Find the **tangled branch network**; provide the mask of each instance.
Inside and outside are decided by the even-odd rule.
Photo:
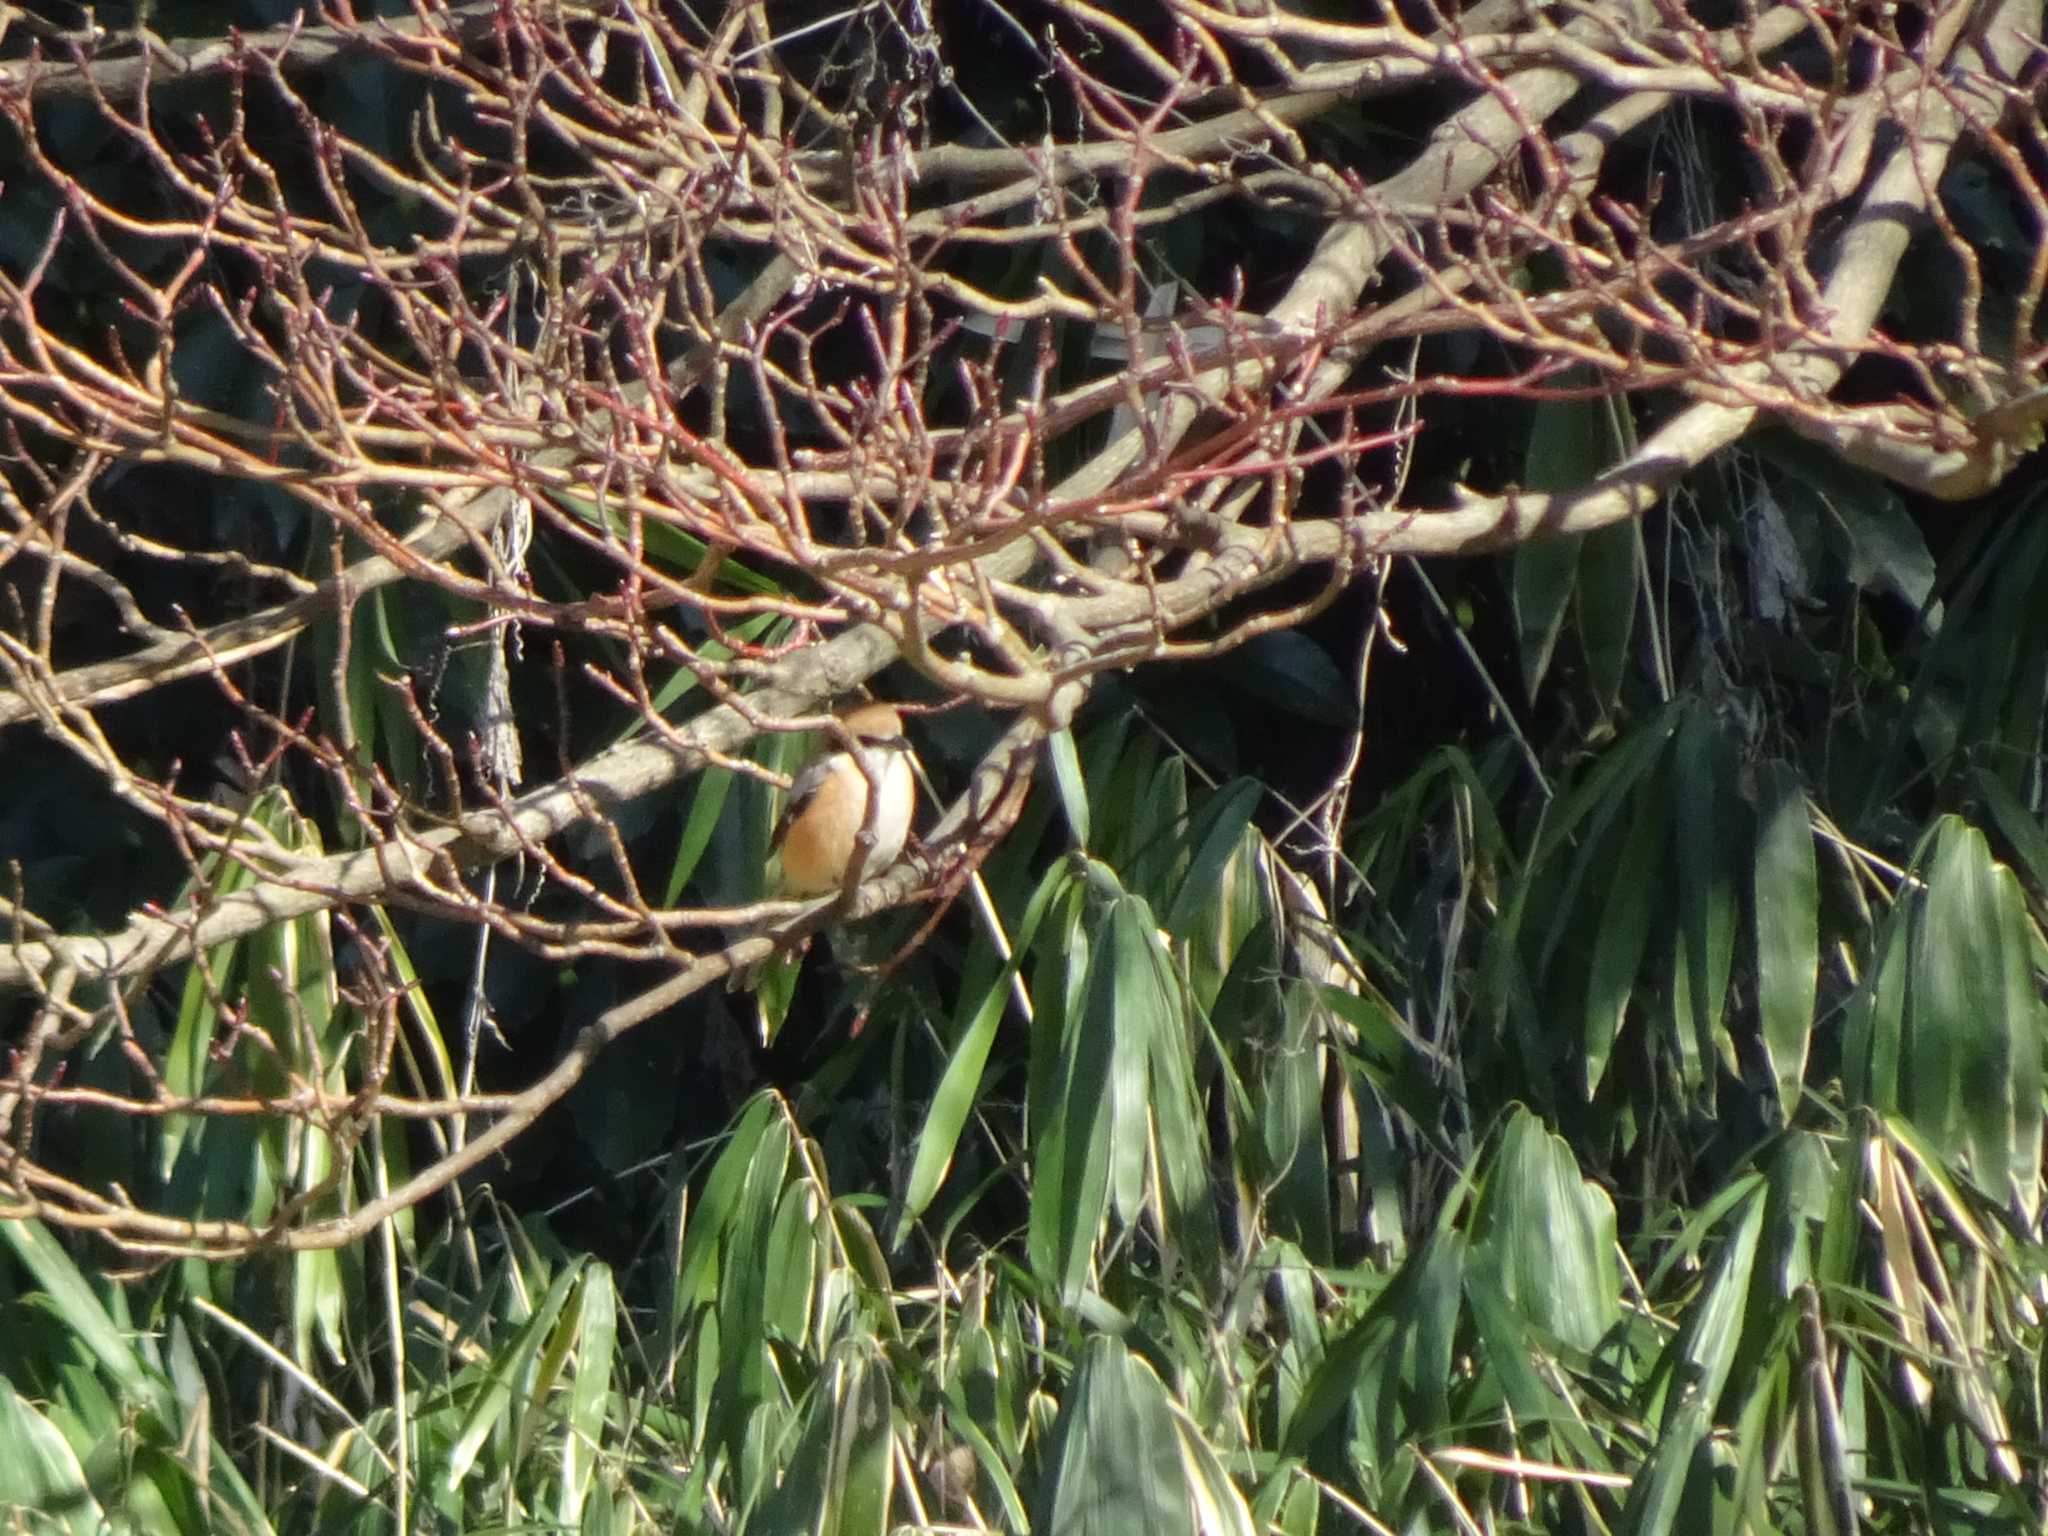
[[[644,886],[621,816],[686,781],[783,782],[750,738],[818,726],[828,702],[890,665],[1010,721],[933,832],[926,857],[849,897],[865,912],[962,879],[1008,827],[1037,755],[1105,672],[1210,656],[1317,614],[1391,557],[1480,553],[1642,517],[1686,474],[1768,422],[1934,499],[1990,490],[2032,449],[2048,410],[2038,312],[2048,265],[2038,3],[1950,0],[1917,7],[1484,1],[1458,11],[1394,5],[1355,25],[1249,4],[966,6],[941,28],[918,0],[872,0],[776,31],[775,6],[421,1],[393,18],[333,7],[270,33],[199,39],[44,28],[11,11],[0,59],[11,232],[1,262],[0,729],[150,832],[174,877],[110,919],[10,880],[0,978],[21,1019],[0,1082],[0,1159],[12,1208],[102,1232],[137,1253],[337,1246],[479,1164],[559,1099],[610,1041],[819,920],[821,908],[687,879],[665,896]],[[559,962],[601,957],[659,974],[516,1094],[474,1093],[398,959],[390,909],[449,917]],[[200,1219],[38,1158],[39,1128],[56,1114],[162,1122],[176,1140],[241,1115],[285,1124],[291,1193],[260,1219]],[[1474,397],[1624,401],[1649,430],[1580,484],[1529,491],[1504,474],[1414,477],[1436,414]],[[392,1116],[434,1128],[431,1164],[368,1196],[352,1189],[348,1154]],[[1895,287],[1917,242],[1953,275],[1953,304],[1906,326]],[[144,716],[218,724],[210,752],[164,751]],[[2013,234],[1994,248],[1970,228],[1958,167]],[[1266,234],[1181,264],[1222,214]],[[1645,166],[1704,162],[1700,125],[1712,124],[1719,171],[1674,180]],[[484,876],[504,866],[548,898],[516,900]],[[436,636],[436,665],[403,657],[398,632]]]

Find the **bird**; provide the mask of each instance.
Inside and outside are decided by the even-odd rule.
[[[781,892],[788,897],[814,897],[841,891],[860,850],[863,829],[873,836],[859,872],[863,879],[882,873],[899,858],[909,834],[916,794],[911,752],[897,708],[883,702],[857,706],[838,717],[845,734],[853,739],[857,751],[849,751],[842,742],[830,740],[796,776],[773,837],[781,858]],[[871,785],[880,795],[872,818],[867,812]]]

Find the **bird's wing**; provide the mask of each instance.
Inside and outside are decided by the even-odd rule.
[[[834,759],[845,754],[829,752],[814,757],[800,769],[794,778],[772,834],[771,846],[780,847],[791,824],[824,785],[832,773]]]

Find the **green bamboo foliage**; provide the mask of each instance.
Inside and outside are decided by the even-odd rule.
[[[1067,906],[1062,943],[1043,948],[1033,994],[1061,1001],[1039,1012],[1030,1114],[1039,1158],[1032,1221],[1032,1251],[1038,1270],[1070,1303],[1098,1281],[1100,1247],[1110,1223],[1127,1230],[1148,1217],[1156,1240],[1208,1270],[1217,1258],[1214,1219],[1208,1196],[1188,999],[1146,900],[1119,889],[1105,868],[1090,865]]]
[[[1798,1109],[1808,1061],[1817,995],[1819,960],[1819,900],[1818,873],[1805,790],[1797,775],[1784,765],[1775,765],[1759,776],[1758,831],[1752,883],[1759,1026],[1781,1114],[1788,1122]]]
[[[1101,854],[989,870],[1006,953],[985,935],[936,1040],[926,1089],[891,1106],[902,1161],[887,1203],[839,1188],[824,1146],[832,1104],[758,1093],[708,1149],[683,1160],[659,1305],[637,1307],[609,1267],[559,1250],[540,1224],[503,1225],[476,1273],[450,1248],[418,1256],[401,1357],[386,1347],[266,1465],[301,1491],[289,1528],[382,1530],[405,1499],[451,1529],[536,1522],[558,1529],[691,1531],[1569,1529],[1639,1532],[2035,1528],[2040,1432],[2041,1009],[2030,889],[1968,820],[1942,819],[1892,886],[1859,905],[1839,898],[1843,864],[1805,781],[1785,764],[1742,769],[1717,723],[1679,704],[1587,756],[1541,816],[1516,818],[1487,768],[1444,753],[1361,823],[1360,857],[1383,904],[1419,874],[1467,922],[1450,947],[1366,913],[1355,927],[1317,927],[1261,834],[1262,796],[1247,783],[1204,787],[1162,751],[1116,790],[1163,806],[1137,830],[1094,786],[1129,734],[1084,736],[1073,787]],[[7,1225],[36,1307],[8,1307],[10,1361],[45,1351],[44,1311],[72,1318],[79,1369],[39,1376],[12,1366],[1,1496],[149,1529],[260,1528],[220,1469],[177,1449],[198,1401],[151,1343],[20,1222]],[[213,989],[252,995],[247,1058],[186,1051],[207,1084],[234,1070],[356,1079],[316,933],[254,944],[207,957]],[[381,1300],[343,1265],[330,1326],[302,1269],[278,1318],[277,1379],[334,1377],[332,1344],[378,1338]],[[1675,1202],[1616,1173],[1707,1105],[1751,1113],[1752,1138]],[[308,1190],[316,1138],[252,1140],[272,1201]],[[159,1333],[251,1350],[210,1314],[172,1312]],[[1413,860],[1430,826],[1458,856],[1455,880]],[[1463,963],[1464,993],[1431,992],[1409,967]],[[1073,840],[1074,806],[1034,810],[1042,835]],[[190,1121],[172,1167],[219,1127]],[[150,1403],[139,1437],[118,1403]]]
[[[610,1271],[520,1240],[462,1318],[463,1348],[441,1369],[423,1329],[407,1355],[414,1501],[454,1525],[538,1519],[577,1529],[883,1531],[949,1521],[973,1529],[1340,1530],[1359,1512],[1394,1530],[1485,1522],[1638,1531],[1887,1529],[1927,1503],[1985,1530],[2027,1529],[2035,1385],[2039,1259],[2007,1226],[2040,1190],[2021,1151],[2027,1054],[2015,1028],[1994,1031],[1995,1109],[1928,1080],[1937,1063],[1976,1062],[1974,1082],[1991,1080],[1981,1032],[1958,1034],[1937,965],[2005,976],[2004,944],[2031,944],[2017,887],[1969,826],[1941,827],[1883,923],[1839,1053],[1862,1117],[1768,1139],[1671,1230],[1626,1225],[1567,1138],[1531,1106],[1507,1108],[1392,1268],[1339,1269],[1283,1232],[1340,1242],[1300,1214],[1328,1167],[1290,1194],[1289,1165],[1303,1151],[1275,1060],[1315,1060],[1317,1008],[1346,997],[1344,1069],[1421,1110],[1439,1065],[1364,997],[1276,985],[1263,943],[1238,944],[1260,981],[1226,969],[1203,1021],[1174,926],[1100,868],[1068,866],[1033,892],[1014,967],[996,970],[993,994],[1025,977],[1053,1094],[1029,1106],[1023,1146],[1096,1155],[1094,1224],[1050,1222],[1052,1261],[1034,1277],[994,1254],[929,1285],[913,1203],[890,1259],[865,1213],[831,1188],[817,1144],[787,1101],[757,1096],[705,1164],[686,1205],[652,1393]],[[62,1412],[15,1381],[5,1496],[105,1510],[104,1443],[122,1424],[111,1393],[82,1396],[75,1376]],[[392,1509],[396,1417],[376,1409],[311,1447],[333,1474],[316,1482],[321,1528],[376,1530]],[[989,1132],[977,1109],[1003,1036],[974,1041],[979,1005],[949,1062],[954,1107],[918,1106],[911,1129],[954,1152]],[[1183,861],[1155,860],[1159,875],[1260,862],[1247,825],[1193,797]],[[193,1530],[224,1495],[185,1473],[127,1485],[129,1519],[148,1528]],[[1220,1146],[1239,1159],[1233,1208],[1247,1247],[1234,1264],[1214,1227],[1216,1185],[1176,1185],[1175,1157],[1206,1174]],[[69,1302],[110,1383],[137,1371],[132,1343]],[[1203,1098],[1220,1103],[1236,1137],[1191,1134]],[[29,1249],[41,1287],[77,1286],[46,1252]],[[1961,960],[1933,952],[1976,901]],[[1676,739],[1664,736],[1634,784],[1652,786]],[[1066,1011],[1102,1025],[1094,1063]],[[912,1176],[936,1209],[950,1173]],[[1103,1083],[1092,1121],[1077,1085]],[[1162,1279],[1198,1281],[1185,1306]]]
[[[779,1478],[742,1529],[775,1533],[802,1531],[824,1536],[880,1536],[889,1529],[895,1443],[888,1371],[869,1343],[851,1339],[836,1350],[812,1390],[810,1403],[792,1449],[785,1450]]]
[[[1198,1533],[1202,1536],[1252,1536],[1249,1507],[1199,1433],[1184,1419],[1154,1371],[1115,1340],[1098,1336],[1087,1343],[1051,1437],[1030,1528],[1070,1536],[1118,1533]]]
[[[1604,1191],[1584,1180],[1568,1147],[1524,1109],[1511,1114],[1476,1212],[1473,1260],[1490,1273],[1505,1298],[1544,1339],[1587,1355],[1596,1349],[1620,1317],[1620,1295],[1614,1208]]]
[[[1508,560],[1524,694],[1533,700],[1539,693],[1569,619],[1576,616],[1576,633],[1590,689],[1605,711],[1615,708],[1629,660],[1630,641],[1637,614],[1642,555],[1640,526],[1631,522],[1593,533],[1532,542],[1518,547]],[[1525,483],[1534,490],[1556,491],[1590,483],[1634,446],[1625,403],[1593,399],[1547,399],[1534,406],[1524,467]],[[1588,381],[1582,372],[1566,370],[1560,378],[1582,386]]]
[[[165,1089],[178,1099],[218,1096],[278,1100],[315,1098],[337,1106],[385,1064],[354,1012],[341,1005],[329,915],[315,913],[260,930],[248,939],[217,947],[189,969],[166,1060]],[[286,1208],[317,1218],[348,1210],[363,1172],[357,1163],[354,1128],[339,1137],[314,1114],[298,1113],[265,1119],[172,1114],[156,1142],[159,1176],[210,1214],[261,1225]],[[330,1249],[302,1251],[293,1258],[293,1338],[295,1359],[308,1363],[315,1339],[338,1362],[347,1357],[342,1256]],[[319,855],[319,835],[278,786],[254,794],[244,812],[250,836],[289,855]],[[241,862],[216,858],[202,865],[199,878],[218,894],[239,889],[253,877]]]
[[[1849,1101],[1879,1112],[1902,1114],[1944,1167],[1969,1177],[1980,1191],[2031,1224],[2041,1210],[2042,1053],[2048,1022],[2034,978],[2038,940],[2020,886],[2009,869],[1993,860],[1983,834],[1960,820],[1947,817],[1931,833],[1900,901],[1875,937],[1872,975],[1851,1011],[1844,1053]]]
[[[96,1533],[114,1529],[190,1536],[207,1530],[266,1536],[274,1529],[264,1502],[244,1478],[229,1448],[213,1438],[213,1397],[194,1367],[188,1335],[180,1327],[162,1337],[136,1326],[124,1289],[103,1279],[89,1279],[54,1235],[32,1218],[0,1221],[0,1241],[33,1287],[0,1305],[0,1506],[14,1523],[50,1522],[53,1529]]]

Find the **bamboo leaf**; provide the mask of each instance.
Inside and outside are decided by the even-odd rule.
[[[1195,1501],[1189,1487],[1177,1430],[1163,1387],[1147,1365],[1129,1354],[1115,1339],[1097,1336],[1087,1342],[1054,1429],[1034,1507],[1031,1529],[1046,1536],[1186,1536],[1194,1528]]]
[[[1096,1137],[1106,1065],[1107,1043],[1085,1039],[1093,946],[1082,916],[1089,894],[1082,882],[1075,882],[1041,935],[1032,990],[1038,1009],[1033,1028],[1029,1105],[1033,1177],[1028,1245],[1032,1266],[1040,1278],[1065,1291],[1070,1276],[1085,1273],[1087,1255],[1075,1251],[1083,1231],[1091,1248],[1103,1215],[1106,1190],[1106,1134]],[[1078,1115],[1068,1112],[1077,1072],[1086,1072],[1090,1083]],[[1076,1191],[1088,1204],[1084,1212],[1067,1196]]]
[[[843,1350],[832,1372],[838,1400],[833,1424],[832,1469],[827,1517],[821,1529],[836,1536],[881,1536],[888,1530],[895,1435],[887,1366],[877,1352],[863,1346]]]
[[[585,1267],[579,1285],[575,1317],[574,1372],[564,1426],[561,1475],[555,1516],[564,1528],[575,1527],[593,1498],[599,1504],[609,1503],[602,1485],[595,1477],[595,1468],[605,1438],[607,1408],[611,1394],[617,1330],[617,1296],[610,1267],[595,1260]]]
[[[1702,1298],[1689,1312],[1685,1325],[1668,1350],[1665,1372],[1668,1388],[1657,1443],[1642,1474],[1636,1479],[1619,1528],[1636,1536],[1662,1536],[1678,1527],[1682,1503],[1692,1482],[1711,1473],[1705,1442],[1741,1339],[1752,1267],[1763,1222],[1764,1200],[1752,1197],[1745,1203],[1740,1220],[1724,1244]]]
[[[1612,1047],[1633,996],[1661,886],[1659,877],[1677,808],[1670,801],[1668,775],[1653,775],[1634,799],[1631,824],[1622,842],[1594,938],[1586,991],[1582,1085],[1590,1099],[1603,1079]]]
[[[558,1316],[576,1285],[581,1264],[571,1263],[556,1275],[533,1315],[516,1333],[510,1348],[500,1358],[473,1397],[448,1452],[442,1473],[441,1486],[445,1492],[454,1493],[468,1476],[489,1436],[505,1427],[508,1417],[517,1411],[523,1419],[536,1411],[538,1406],[531,1398],[521,1401],[518,1396],[526,1387],[527,1369],[538,1357],[548,1342]]]
[[[715,1272],[728,1234],[762,1145],[776,1119],[775,1095],[763,1093],[752,1101],[741,1116],[713,1169],[688,1225],[674,1291],[679,1312],[710,1296],[709,1279]]]
[[[1512,1112],[1486,1180],[1476,1219],[1483,1253],[1499,1276],[1503,1292],[1541,1332],[1590,1353],[1619,1316],[1619,1276],[1614,1258],[1616,1239],[1613,1206],[1603,1190],[1583,1179],[1568,1147],[1526,1109]]]
[[[1087,1032],[1109,1044],[1105,1073],[1108,1188],[1111,1209],[1125,1224],[1137,1221],[1144,1202],[1150,1119],[1148,1066],[1152,1043],[1172,1028],[1171,1004],[1159,982],[1153,954],[1149,910],[1140,897],[1124,896],[1113,903],[1107,917],[1105,942],[1097,948],[1090,979]]]
[[[43,1224],[31,1217],[0,1220],[0,1237],[35,1280],[72,1337],[80,1343],[129,1400],[144,1405],[167,1422],[176,1419],[175,1405],[163,1380],[137,1353],[135,1346],[71,1258]]]
[[[1726,780],[1722,743],[1709,717],[1697,709],[1687,713],[1678,733],[1675,760],[1675,799],[1685,812],[1674,824],[1678,917],[1672,994],[1674,1047],[1687,1085],[1710,1107],[1714,1099],[1714,1064],[1734,955],[1736,905],[1728,854],[1734,808],[1733,797],[1723,791]]]
[[[1509,558],[1511,599],[1516,627],[1516,641],[1525,695],[1532,700],[1537,698],[1570,609],[1583,542],[1582,535],[1517,543]]]
[[[1977,1177],[1992,1186],[2004,1183],[2014,1157],[2014,1027],[2027,1036],[2029,1057],[2038,1064],[2039,1013],[2025,1006],[2017,1020],[2007,1010],[2013,994],[2024,992],[2032,955],[2026,945],[2008,952],[2005,939],[2015,928],[2007,908],[2021,900],[2009,874],[1995,866],[1981,832],[1950,817],[1939,824],[1925,864],[1925,898],[1914,926],[1910,1023],[1902,1063],[1906,1111],[1920,1132],[1946,1157],[1965,1156]]]
[[[1760,774],[1758,830],[1752,887],[1761,1029],[1782,1115],[1789,1122],[1798,1104],[1813,1024],[1818,965],[1818,875],[1804,785],[1788,767],[1776,764]]]
[[[1239,778],[1207,798],[1195,814],[1187,836],[1193,853],[1166,915],[1165,929],[1177,939],[1188,939],[1197,920],[1216,905],[1224,871],[1239,849],[1264,788],[1255,780]]]
[[[918,1135],[911,1168],[892,1245],[900,1246],[916,1218],[925,1211],[949,1172],[959,1138],[978,1096],[983,1072],[1000,1023],[1010,1003],[1013,983],[1034,942],[1047,910],[1072,881],[1068,867],[1059,863],[1047,872],[1030,899],[1016,937],[1012,956],[988,985],[973,1016],[949,1058]]]
[[[1056,789],[1077,847],[1085,849],[1090,845],[1091,818],[1087,793],[1077,748],[1071,730],[1060,730],[1047,739],[1047,750]]]
[[[1628,674],[1632,637],[1640,599],[1644,566],[1642,522],[1632,518],[1583,536],[1574,611],[1593,693],[1602,710],[1611,714],[1619,707],[1622,688]],[[1612,401],[1593,403],[1604,411],[1615,408]]]
[[[733,770],[712,764],[701,771],[691,791],[690,805],[665,887],[664,905],[675,905],[697,867],[717,828],[735,776]]]
[[[58,1429],[43,1415],[21,1398],[5,1377],[0,1377],[0,1509],[11,1509],[17,1522],[32,1513],[40,1518],[19,1528],[40,1530],[54,1528],[89,1536],[113,1529],[89,1487],[79,1459]]]
[[[2002,1073],[2003,1111],[2009,1110],[2008,1138],[2004,1147],[2004,1191],[2029,1224],[2037,1224],[2048,1192],[2043,1181],[2044,1140],[2048,1140],[2048,1094],[2044,1094],[2044,1042],[2048,1042],[2048,1010],[2033,980],[2034,932],[2024,896],[2011,872],[2002,868],[1997,873],[1997,902],[2003,922],[1999,940],[2002,991],[1997,1020],[2006,1037],[2006,1062]],[[1993,1164],[2000,1149],[1987,1141],[1982,1176],[1996,1191],[2001,1183]]]
[[[1582,534],[1519,543],[1510,555],[1511,589],[1524,691],[1532,701],[1537,697],[1574,594],[1586,538]],[[1524,457],[1523,482],[1534,490],[1562,490],[1589,482],[1606,468],[1613,458],[1610,423],[1602,401],[1582,399],[1544,399],[1530,411],[1530,434]]]

